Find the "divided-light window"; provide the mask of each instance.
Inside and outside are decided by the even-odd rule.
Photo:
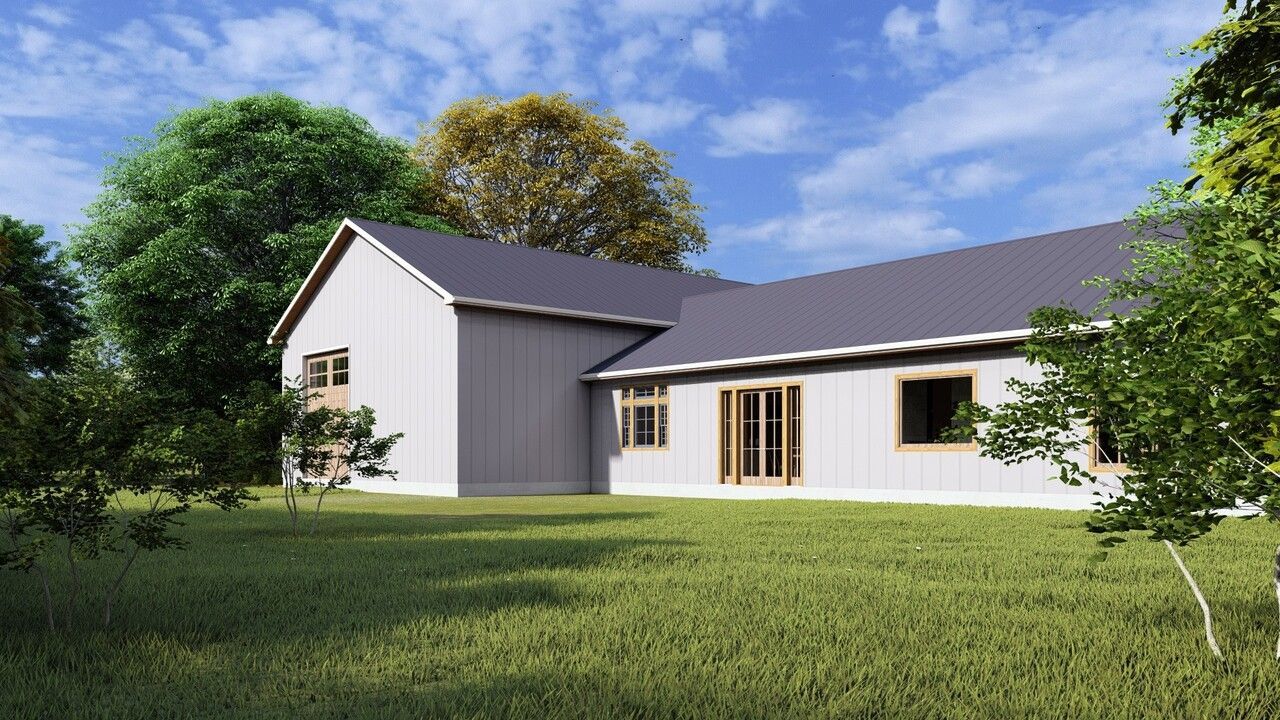
[[[897,393],[897,433],[895,447],[899,450],[967,450],[976,448],[971,433],[955,436],[959,426],[955,416],[961,403],[976,401],[976,370],[919,373],[896,376]]]
[[[1121,450],[1116,436],[1110,429],[1108,424],[1095,421],[1091,426],[1090,439],[1090,453],[1089,460],[1090,470],[1094,472],[1124,472],[1128,470],[1126,453]]]
[[[670,418],[669,409],[668,386],[664,385],[626,386],[621,391],[622,404],[621,409],[620,435],[621,447],[627,450],[652,450],[667,449],[669,441],[669,428]]]

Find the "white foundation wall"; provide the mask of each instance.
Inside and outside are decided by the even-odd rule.
[[[457,407],[457,320],[453,309],[427,287],[358,235],[347,246],[298,320],[288,338],[281,363],[286,380],[303,376],[305,355],[346,347],[350,357],[349,407],[371,406],[377,414],[377,434],[402,432],[405,436],[392,451],[391,466],[399,472],[395,481],[355,479],[353,488],[385,492],[439,495],[457,495]]]
[[[1036,379],[1040,374],[1012,349],[995,349],[762,369],[594,383],[592,394],[593,493],[756,498],[787,497],[1067,508],[1087,508],[1095,499],[1092,487],[1069,487],[1051,478],[1057,469],[1042,460],[1009,467],[970,450],[906,451],[895,450],[895,376],[899,374],[957,370],[977,370],[977,402],[991,406],[1015,397],[1004,385],[1009,378]],[[803,383],[803,485],[777,488],[726,485],[719,482],[719,392],[723,387],[797,381]],[[619,407],[621,386],[661,382],[669,385],[670,446],[666,451],[621,451],[619,439]],[[1078,461],[1087,460],[1084,447]]]

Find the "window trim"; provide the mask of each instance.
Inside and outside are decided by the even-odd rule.
[[[971,452],[977,450],[976,436],[968,443],[902,443],[902,391],[903,383],[909,381],[967,377],[971,378],[971,391],[970,402],[979,402],[978,368],[964,368],[962,369],[902,373],[894,375],[894,402],[893,443],[895,452]]]
[[[666,451],[670,448],[672,436],[672,415],[670,407],[671,394],[669,385],[665,383],[624,385],[618,388],[619,408],[618,437],[620,450],[624,452],[645,452]],[[636,406],[653,406],[653,429],[654,445],[640,447],[635,446],[636,420]],[[660,424],[662,413],[659,406],[666,406],[666,445],[658,445],[661,438]],[[636,397],[636,388],[650,388],[654,393],[643,397]],[[629,426],[624,426],[622,415],[629,409]]]
[[[803,441],[805,424],[803,414],[800,418],[801,439],[798,456],[801,473],[798,477],[792,475],[792,462],[790,428],[790,388],[797,388],[800,408],[802,413],[806,406],[803,379],[740,385],[725,385],[717,387],[715,397],[717,412],[717,484],[742,485],[740,453],[741,449],[741,424],[738,420],[741,393],[758,390],[779,389],[782,394],[782,434],[783,486],[804,486],[804,470],[807,464],[805,457],[806,445]],[[733,468],[725,468],[725,422],[723,400],[725,392],[730,396],[730,410],[729,425],[732,436],[732,447],[728,457]]]
[[[1087,455],[1088,459],[1088,472],[1095,474],[1120,474],[1130,472],[1127,462],[1099,462],[1099,452],[1100,448],[1097,442],[1097,429],[1094,423],[1089,422]]]
[[[327,390],[333,388],[350,388],[350,368],[351,352],[349,347],[336,347],[322,350],[309,352],[302,355],[303,380],[303,388],[310,394],[319,390]],[[327,361],[325,376],[326,385],[318,388],[311,386],[310,363],[321,360]],[[335,372],[348,372],[348,382],[341,385],[333,385],[333,376]],[[333,367],[333,360],[338,357],[346,357],[348,366],[346,370],[335,371]]]

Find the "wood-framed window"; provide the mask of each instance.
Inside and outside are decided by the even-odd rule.
[[[769,384],[722,387],[718,389],[719,482],[726,484],[757,485],[801,485],[803,480],[802,468],[803,450],[802,383],[798,381]]]
[[[1096,473],[1122,473],[1128,471],[1126,455],[1120,448],[1116,437],[1106,424],[1095,421],[1090,424],[1089,445],[1089,471]]]
[[[310,405],[321,405],[338,409],[348,409],[349,397],[350,371],[349,353],[347,348],[308,355],[304,357],[304,372],[308,392],[311,396]]]
[[[976,450],[976,441],[970,436],[969,442],[955,442],[947,433],[957,426],[955,415],[961,402],[977,402],[977,369],[899,374],[895,376],[895,451],[957,451]]]
[[[669,446],[670,426],[669,389],[667,385],[623,386],[621,393],[620,445],[623,450],[666,450]]]

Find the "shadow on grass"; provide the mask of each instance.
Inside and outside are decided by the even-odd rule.
[[[594,529],[599,524],[645,518],[647,513],[607,513],[443,515],[334,512],[324,518],[318,536],[293,539],[278,515],[269,523],[216,522],[208,514],[195,518],[184,535],[192,542],[187,549],[141,557],[122,592],[112,629],[103,635],[125,635],[140,632],[187,635],[193,633],[210,640],[245,638],[261,640],[303,629],[311,636],[372,630],[433,618],[489,613],[520,607],[563,605],[575,602],[576,575],[648,547],[679,544],[623,536]],[[11,575],[16,582],[0,601],[0,634],[43,635],[41,604],[34,577]],[[87,597],[78,614],[83,629],[95,628],[96,599]],[[101,563],[86,576],[86,586],[100,585],[113,566]]]

